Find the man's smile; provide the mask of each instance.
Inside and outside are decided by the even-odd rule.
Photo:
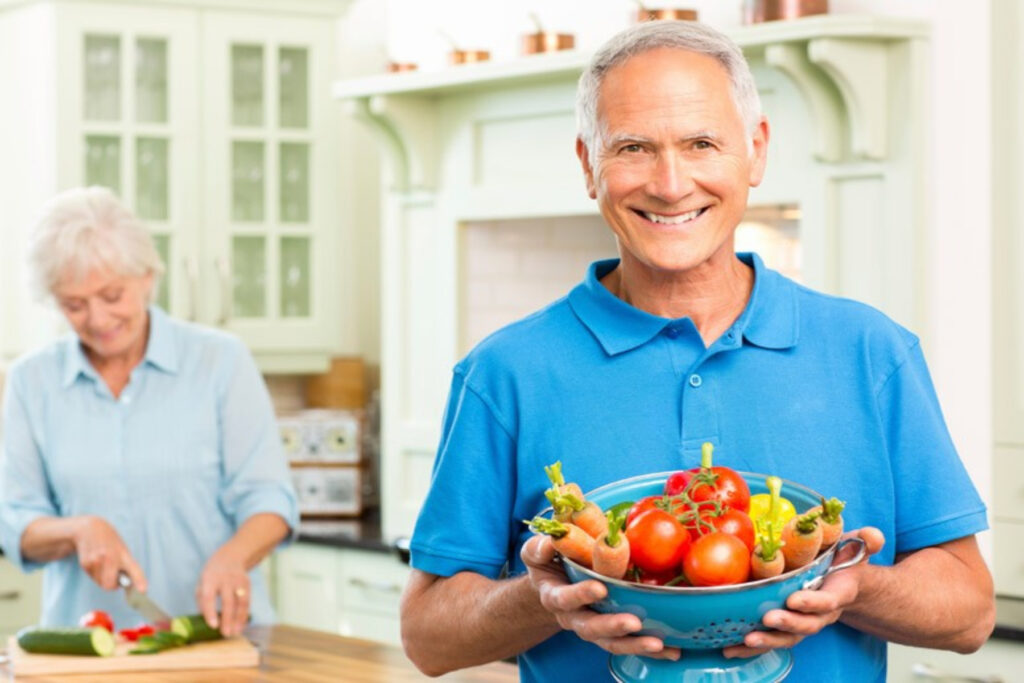
[[[703,207],[681,214],[669,215],[637,210],[638,213],[648,220],[655,223],[669,225],[679,225],[694,220],[706,211],[709,207]]]

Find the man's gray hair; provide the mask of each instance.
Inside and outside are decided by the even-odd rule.
[[[154,278],[151,297],[155,297],[159,277],[164,273],[164,267],[150,234],[142,222],[106,187],[94,186],[67,190],[50,199],[44,206],[30,238],[28,254],[34,293],[41,298],[49,297],[61,282],[67,279],[75,282],[98,270],[104,270],[123,276],[141,276],[152,274]]]
[[[758,92],[748,64],[738,46],[724,34],[704,24],[690,21],[651,21],[640,23],[617,34],[607,41],[593,56],[578,82],[576,109],[578,134],[587,148],[591,163],[595,161],[595,152],[602,133],[598,120],[598,104],[600,87],[608,71],[636,55],[659,48],[674,48],[706,55],[716,59],[728,73],[735,103],[749,134],[753,134],[761,118],[761,107]]]

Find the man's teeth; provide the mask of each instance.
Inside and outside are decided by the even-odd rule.
[[[661,224],[676,225],[684,223],[693,219],[702,213],[703,209],[698,209],[687,213],[673,216],[666,216],[644,211],[643,215],[650,221]]]

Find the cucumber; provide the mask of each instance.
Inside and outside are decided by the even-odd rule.
[[[223,637],[219,630],[212,628],[206,621],[202,615],[197,614],[195,615],[181,616],[173,618],[171,622],[171,631],[184,637],[187,642],[191,643],[221,639]]]
[[[83,628],[46,628],[38,626],[27,626],[17,633],[18,646],[25,651],[32,653],[107,656],[113,655],[115,647],[115,639],[107,629],[101,627]]]

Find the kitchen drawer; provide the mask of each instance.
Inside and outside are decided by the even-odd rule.
[[[993,515],[998,518],[1017,520],[1024,524],[1024,446],[1001,445],[995,449],[993,468],[993,480],[994,498]]]
[[[889,646],[887,683],[915,683],[976,680],[981,681],[1003,681],[1007,683],[1022,680],[1021,671],[1024,660],[1024,643],[997,639],[992,639],[977,652],[967,655],[961,655],[953,652],[895,645]]]
[[[399,614],[400,599],[410,572],[409,568],[392,555],[366,551],[343,550],[339,558],[342,602],[345,608],[385,616],[397,618]]]
[[[38,623],[41,607],[42,573],[38,571],[27,575],[20,572],[8,561],[0,557],[0,642],[6,642],[6,638],[23,626]]]
[[[993,525],[994,533],[997,540],[993,552],[994,577],[997,594],[1024,597],[1024,545],[1021,541],[1024,537],[1024,521],[1019,522],[1003,519],[996,519]]]

